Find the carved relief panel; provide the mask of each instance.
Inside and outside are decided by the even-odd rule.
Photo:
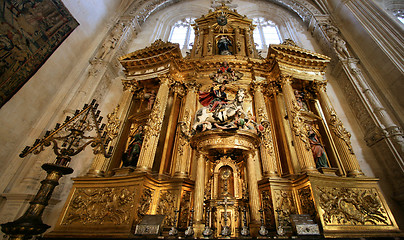
[[[73,195],[68,209],[62,221],[61,225],[88,224],[98,225],[100,224],[129,225],[134,216],[133,213],[134,213],[136,193],[136,186],[126,186],[122,187],[100,188],[77,188]]]

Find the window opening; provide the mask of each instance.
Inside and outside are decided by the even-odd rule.
[[[262,17],[257,17],[259,18],[253,18],[253,22],[256,26],[253,33],[254,42],[255,42],[257,49],[267,49],[269,44],[279,44],[282,42],[281,41],[278,29],[276,25],[272,21],[268,20],[266,20]]]
[[[179,21],[175,23],[171,30],[169,41],[173,43],[177,43],[179,44],[181,49],[191,49],[194,41],[195,35],[193,27],[190,25],[194,23],[195,18],[186,18],[184,19]]]

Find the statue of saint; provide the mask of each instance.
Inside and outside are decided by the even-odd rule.
[[[219,54],[222,55],[232,55],[232,54],[229,50],[229,46],[232,46],[232,43],[230,39],[226,36],[221,36],[217,43],[217,46],[219,50]]]
[[[144,134],[142,125],[140,125],[131,139],[127,149],[123,154],[122,158],[123,166],[124,167],[130,167],[128,166],[136,167],[140,153],[142,145]]]
[[[202,90],[199,94],[199,100],[202,105],[206,107],[209,106],[209,111],[214,112],[217,110],[221,109],[222,106],[227,104],[227,95],[225,91],[225,89],[226,89],[224,85],[222,85],[217,88],[212,87],[209,92],[202,92]]]
[[[323,168],[321,167],[329,168],[327,158],[323,147],[318,138],[315,132],[311,129],[310,129],[308,133],[308,136],[310,144],[314,159],[316,163],[316,167],[319,168]]]

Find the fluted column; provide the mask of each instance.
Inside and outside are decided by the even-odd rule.
[[[247,157],[247,175],[248,181],[249,199],[251,215],[251,222],[254,223],[258,223],[260,220],[260,214],[259,212],[260,206],[258,186],[257,173],[260,170],[256,169],[256,165],[254,162],[254,153],[250,152]]]
[[[334,109],[326,92],[326,82],[316,82],[316,89],[318,93],[320,104],[322,108],[325,118],[331,129],[331,134],[336,145],[338,153],[340,157],[348,176],[359,176],[364,175],[360,168],[359,164],[354,153],[352,148],[350,139],[351,135],[344,127],[341,121],[338,117]]]
[[[298,105],[291,85],[292,81],[292,76],[282,76],[281,79],[282,86],[282,90],[284,94],[285,102],[287,110],[289,122],[292,129],[293,135],[293,140],[296,151],[298,156],[298,160],[302,171],[307,172],[318,172],[315,166],[315,162],[311,150],[311,148],[307,134],[307,130],[303,120],[301,116],[300,109],[299,105]]]
[[[263,172],[264,177],[274,177],[278,176],[277,171],[277,166],[272,135],[271,125],[269,120],[267,108],[265,102],[263,91],[263,87],[264,87],[262,83],[255,83],[252,87],[254,92],[254,101],[257,119],[257,122],[262,124],[261,125],[265,128],[262,134],[261,157]]]
[[[205,157],[202,153],[198,153],[197,156],[197,171],[195,184],[194,201],[194,218],[196,223],[202,223],[203,217],[203,207],[204,199],[205,177]]]
[[[136,169],[142,171],[149,171],[152,169],[155,155],[163,121],[166,108],[169,91],[169,78],[165,76],[160,79],[161,83],[151,112],[145,128],[145,134],[144,139],[141,150],[138,163]]]
[[[180,178],[187,178],[188,174],[191,156],[192,150],[189,143],[189,139],[190,135],[189,131],[193,114],[194,114],[196,106],[196,95],[197,87],[195,83],[191,83],[187,84],[188,88],[184,106],[182,109],[180,121],[177,123],[179,124],[178,128],[177,137],[178,135],[177,142],[177,146],[175,165],[175,172],[174,176]]]

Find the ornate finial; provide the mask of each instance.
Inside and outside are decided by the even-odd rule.
[[[297,47],[296,43],[291,39],[288,38],[283,41],[282,45],[289,45],[295,47]]]
[[[217,9],[224,6],[230,8],[228,9],[233,9],[237,7],[238,6],[237,4],[233,4],[232,1],[233,0],[212,0],[211,3],[211,7],[215,9]]]

